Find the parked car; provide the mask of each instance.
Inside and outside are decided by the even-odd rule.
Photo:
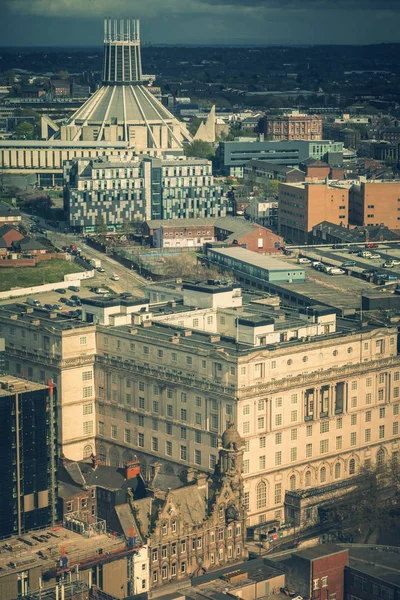
[[[397,275],[389,274],[388,273],[387,280],[390,281],[396,281],[398,280],[398,276]]]
[[[358,256],[359,256],[363,258],[371,258],[372,254],[371,252],[367,251],[362,251],[362,250],[358,252]]]
[[[120,278],[118,277],[120,276],[114,273],[111,277],[110,279],[114,281],[119,281]],[[308,262],[310,262],[309,260]]]
[[[68,306],[73,307],[77,306],[77,303],[75,301],[71,300],[68,300],[64,303]]]
[[[47,310],[52,310],[53,308],[54,307],[50,304],[44,304],[44,308]]]
[[[64,294],[66,293],[66,289],[64,288],[59,288],[55,289],[55,292],[60,294]]]
[[[391,259],[391,261],[393,264],[393,265],[397,266],[395,265],[400,265],[400,260],[395,259]]]
[[[71,299],[75,301],[81,301],[81,298],[77,295],[73,294],[75,295],[71,295]]]
[[[31,306],[36,307],[40,307],[41,305],[40,301],[37,300],[33,298],[27,298],[26,302]]]
[[[68,298],[64,297],[60,297],[59,300],[59,302],[63,303],[67,303],[68,302]]]
[[[351,260],[349,261],[343,262],[341,266],[344,267],[352,267],[356,266],[356,262]]]
[[[352,247],[354,248],[349,248],[348,250],[348,254],[358,254],[360,252],[359,248],[356,248]]]
[[[53,310],[61,310],[62,308],[60,304],[56,303],[52,305]]]
[[[120,296],[123,298],[127,298],[132,297],[132,294],[128,292],[123,292],[125,293],[121,293]]]
[[[381,258],[380,254],[374,253],[373,253],[367,258],[376,260],[378,259],[382,259]]]
[[[344,249],[345,246],[342,244],[335,244],[331,247],[334,249]]]
[[[96,270],[101,273],[104,273],[105,271],[106,270],[102,267],[97,267],[97,268]]]
[[[75,292],[79,292],[80,290],[80,288],[76,286],[70,286],[69,285],[68,290]]]
[[[393,268],[394,266],[394,265],[393,261],[387,261],[382,264],[383,269],[384,268]]]
[[[377,243],[367,243],[366,245],[365,243],[365,248],[373,248],[371,249],[377,248],[379,247]]]

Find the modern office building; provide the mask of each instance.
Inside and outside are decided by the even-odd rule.
[[[349,190],[352,182],[340,181],[316,181],[290,184],[279,184],[278,199],[278,230],[280,234],[292,241],[303,244],[308,242],[308,238],[314,226],[325,220],[342,226],[346,227],[349,221]]]
[[[292,111],[281,115],[268,115],[263,118],[262,123],[262,127],[267,140],[281,141],[286,140],[322,140],[322,116],[302,114],[298,111]]]
[[[400,358],[397,353],[397,328],[339,319],[333,307],[278,308],[271,298],[255,293],[245,295],[239,287],[226,283],[186,283],[173,285],[156,285],[155,299],[88,298],[82,302],[82,322],[34,308],[21,309],[21,305],[11,304],[0,306],[0,326],[6,341],[6,367],[13,376],[25,372],[31,380],[44,381],[50,377],[58,386],[59,451],[74,461],[97,453],[102,463],[120,467],[137,455],[144,473],[150,472],[155,458],[177,476],[190,468],[212,472],[218,459],[218,443],[229,422],[233,422],[246,443],[243,462],[244,496],[250,526],[274,519],[284,520],[286,491],[321,489],[330,499],[335,486],[352,479],[363,465],[374,465],[399,458]]]
[[[216,154],[219,170],[224,174],[228,176],[243,177],[246,163],[253,159],[265,160],[269,162],[287,166],[296,167],[307,158],[311,157],[319,160],[328,158],[330,154],[336,157],[335,162],[342,162],[343,154],[343,144],[339,142],[315,140],[315,141],[298,140],[272,141],[242,141],[238,141],[220,142]]]
[[[33,528],[44,527],[55,523],[57,519],[57,487],[56,438],[55,393],[52,385],[48,386],[30,382],[10,375],[0,375],[0,446],[2,459],[0,469],[1,488],[0,493],[0,537],[10,536],[14,534],[20,535]]]
[[[102,216],[106,225],[110,231],[117,231],[122,228],[123,222],[143,221],[154,219],[172,219],[225,216],[228,208],[228,200],[221,186],[215,184],[210,160],[182,157],[165,159],[146,157],[137,157],[130,161],[78,159],[66,164],[65,170],[64,206],[71,227],[76,231],[91,232],[95,231],[98,217]]]

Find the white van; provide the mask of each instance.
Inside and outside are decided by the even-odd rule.
[[[298,263],[301,264],[311,264],[311,260],[307,258],[303,257],[299,257],[298,259]]]

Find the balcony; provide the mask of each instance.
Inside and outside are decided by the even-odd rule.
[[[312,421],[314,418],[313,414],[309,414],[311,415],[305,415],[304,419],[307,423],[307,421]]]

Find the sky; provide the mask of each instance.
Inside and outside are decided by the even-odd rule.
[[[400,42],[400,0],[111,0],[0,0],[0,46],[101,46],[103,33],[102,20],[105,16],[118,17],[137,17],[141,19],[142,40],[153,43],[184,44],[367,44],[387,42]]]

